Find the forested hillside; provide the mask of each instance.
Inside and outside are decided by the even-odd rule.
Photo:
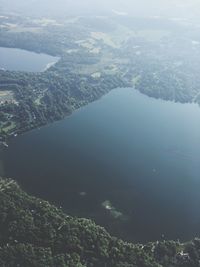
[[[107,231],[90,220],[71,217],[65,214],[61,209],[54,206],[45,201],[28,195],[13,180],[7,179],[0,179],[0,266],[5,267],[62,267],[104,267],[170,267],[198,267],[200,258],[200,239],[195,239],[190,242],[183,244],[173,241],[166,241],[144,244],[146,245],[127,243],[117,238],[110,236]]]
[[[175,23],[172,19],[138,18],[123,16],[99,17],[95,16],[81,17],[67,17],[59,19],[42,18],[38,19],[26,17],[24,18],[18,15],[2,15],[0,19],[0,47],[18,48],[59,57],[59,62],[42,72],[15,71],[0,69],[0,141],[5,141],[12,136],[63,118],[78,108],[100,98],[111,90],[118,87],[132,87],[149,96],[166,100],[185,103],[190,102],[200,103],[199,78],[198,67],[200,63],[199,41],[199,27],[180,21]]]

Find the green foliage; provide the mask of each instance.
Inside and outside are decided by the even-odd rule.
[[[8,138],[14,134],[19,134],[32,129],[63,118],[65,116],[71,114],[73,110],[77,109],[99,98],[110,90],[120,86],[125,86],[126,84],[118,77],[110,75],[103,75],[98,80],[88,75],[78,75],[68,72],[68,66],[69,62],[67,58],[60,60],[52,69],[42,73],[34,73],[14,72],[4,71],[0,70],[0,87],[4,88],[4,90],[11,90],[14,94],[17,103],[5,103],[0,105],[0,116],[5,123],[1,124],[0,125],[0,135],[2,138],[4,132]],[[14,122],[15,128],[5,133],[4,129],[9,126],[6,123],[12,124],[10,123]],[[87,56],[82,59],[92,60],[92,56],[88,57]],[[77,57],[80,62],[80,58],[77,55],[74,59],[74,61]]]
[[[0,28],[0,46],[19,48],[60,57],[59,62],[47,70],[41,73],[31,73],[0,70],[0,90],[12,91],[15,101],[0,103],[0,141],[4,141],[15,134],[19,134],[62,118],[77,109],[99,98],[114,88],[131,86],[149,96],[182,103],[191,102],[200,103],[199,85],[200,79],[198,68],[200,61],[198,46],[191,43],[191,34],[187,27],[183,30],[183,26],[173,25],[170,21],[170,27],[165,28],[169,21],[137,19],[129,18],[123,19],[88,17],[72,18],[70,23],[62,20],[57,23],[44,26],[35,19],[14,16],[1,17],[0,21],[4,27]],[[10,28],[12,24],[17,25],[15,31]],[[192,39],[198,39],[199,34]]]
[[[24,267],[98,267],[106,266],[111,267],[174,267],[199,266],[200,252],[200,242],[198,238],[186,244],[182,244],[172,241],[165,241],[146,244],[148,245],[131,244],[110,236],[105,229],[99,226],[90,220],[86,219],[74,218],[63,213],[63,211],[43,200],[29,196],[12,180],[4,179],[0,179],[0,266],[11,267],[15,267],[19,266]]]

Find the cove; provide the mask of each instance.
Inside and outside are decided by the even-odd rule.
[[[54,63],[56,63],[59,59],[59,58],[44,54],[40,54],[20,49],[12,48],[8,48],[0,47],[0,69],[3,69],[13,71],[20,71],[35,72],[39,72],[43,71],[49,67]]]
[[[69,214],[94,219],[97,223],[105,227],[112,234],[134,242],[145,242],[163,239],[173,239],[188,240],[200,234],[200,214],[199,210],[200,196],[200,108],[195,104],[182,104],[153,99],[146,96],[130,88],[119,88],[111,92],[97,101],[75,112],[69,117],[63,120],[14,138],[9,143],[9,147],[0,152],[0,165],[1,175],[16,179],[23,189],[34,195],[45,199],[63,208]]]

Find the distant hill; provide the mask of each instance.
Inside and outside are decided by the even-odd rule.
[[[57,208],[46,201],[30,196],[23,191],[13,180],[7,179],[0,179],[0,266],[5,267],[104,267],[170,267],[198,267],[200,258],[200,240],[196,239],[186,244],[180,244],[179,242],[167,241],[153,243],[149,243],[145,245],[139,245],[130,244],[109,235],[104,228],[96,225],[90,220],[74,218],[63,213],[61,209]]]
[[[0,7],[1,5],[3,11],[10,12],[15,12],[28,15],[39,16],[49,16],[47,17],[59,16],[78,15],[90,13],[103,12],[108,9],[108,5],[105,9],[100,3],[99,6],[97,2],[94,6],[93,1],[89,0],[82,1],[60,0],[55,1],[43,0],[20,0],[16,1],[8,0],[0,0]]]
[[[152,16],[173,17],[194,18],[198,19],[200,12],[200,5],[199,0],[162,0],[164,1],[156,0],[143,0],[139,1],[135,0],[120,0],[116,1],[112,0],[107,1],[107,0],[63,0],[52,1],[46,0],[0,0],[0,5],[1,11],[5,11],[21,13],[26,14],[27,16],[31,15],[40,16],[63,16],[70,15],[101,14],[105,14],[112,13],[112,10],[117,10],[119,14],[124,12],[130,15],[144,17],[148,16]]]

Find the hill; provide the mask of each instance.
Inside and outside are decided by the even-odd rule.
[[[166,267],[195,267],[199,266],[200,252],[200,240],[196,238],[192,241],[184,244],[172,241],[166,241],[144,244],[146,245],[127,243],[117,238],[110,236],[107,231],[90,220],[71,217],[67,215],[60,209],[50,204],[46,201],[30,196],[22,190],[15,181],[8,179],[0,179],[0,266],[5,267],[15,267],[19,266],[24,267],[62,267],[87,267],[104,267]]]

